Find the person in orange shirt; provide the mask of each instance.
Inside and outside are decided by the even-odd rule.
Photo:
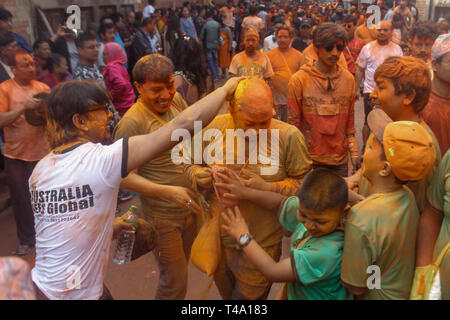
[[[32,56],[27,53],[19,51],[14,55],[14,63],[11,69],[15,77],[0,84],[0,128],[4,129],[5,143],[5,164],[11,196],[14,215],[17,228],[17,233],[20,243],[18,249],[12,254],[19,255],[26,255],[30,253],[35,244],[34,215],[30,203],[30,195],[28,187],[28,180],[37,162],[49,152],[49,146],[46,138],[44,125],[38,126],[32,126],[26,121],[25,114],[28,110],[32,110],[40,106],[40,100],[32,96],[41,93],[50,93],[50,88],[44,83],[34,80],[36,76],[36,68]]]
[[[287,118],[286,109],[287,89],[289,80],[293,74],[295,74],[305,62],[303,54],[294,48],[289,47],[293,36],[293,32],[291,28],[286,25],[282,25],[275,33],[278,47],[266,53],[271,63],[274,73],[273,77],[271,78],[272,82],[272,89],[275,107],[277,114],[277,118],[286,122]]]
[[[244,31],[243,39],[245,50],[235,55],[232,60],[229,69],[229,73],[233,75],[250,77],[252,76],[267,80],[271,78],[273,74],[273,70],[269,58],[263,53],[258,50],[259,42],[259,33],[257,29],[252,26],[248,26]]]
[[[287,107],[288,123],[297,126],[305,136],[313,163],[314,168],[325,167],[345,177],[348,175],[348,153],[350,152],[354,169],[358,168],[360,164],[355,136],[354,118],[355,84],[354,78],[348,70],[339,65],[338,60],[347,43],[347,32],[342,26],[331,23],[325,23],[318,26],[313,35],[313,43],[318,59],[313,62],[309,62],[291,77],[288,86]]]
[[[375,26],[369,29],[367,25],[367,17],[371,15],[370,14],[366,14],[365,18],[363,23],[356,28],[355,32],[355,36],[361,40],[366,44],[377,39],[377,30]]]
[[[348,69],[354,76],[356,72],[356,61],[360,52],[364,46],[364,42],[355,36],[355,31],[357,20],[355,16],[351,15],[344,16],[344,27],[346,28],[348,36],[348,43],[346,47],[343,52],[345,58],[347,63]]]

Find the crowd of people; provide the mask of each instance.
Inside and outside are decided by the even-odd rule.
[[[129,200],[133,192],[140,195],[142,217],[156,232],[154,252],[160,273],[155,299],[185,299],[191,250],[202,227],[214,225],[205,221],[205,217],[219,222],[221,242],[218,261],[212,273],[222,299],[266,299],[273,282],[284,282],[279,299],[405,299],[423,297],[423,289],[431,286],[426,267],[439,261],[440,299],[450,299],[450,40],[448,19],[421,21],[413,0],[377,0],[382,20],[373,24],[365,3],[303,1],[281,5],[270,0],[256,1],[243,0],[202,6],[187,2],[178,8],[156,8],[155,0],[150,0],[142,12],[114,13],[86,26],[86,30],[71,30],[63,23],[50,39],[38,39],[31,47],[24,37],[12,31],[12,13],[0,7],[0,126],[3,130],[3,157],[20,245],[12,254],[22,257],[36,251],[36,261],[22,296],[44,299],[113,299],[104,284],[111,243],[122,229],[133,228],[115,217],[118,201]],[[219,134],[214,140],[200,139],[203,150],[215,150],[223,159],[174,163],[172,133],[183,128],[193,133],[197,122]],[[248,137],[242,137],[246,161],[241,164],[233,144],[233,129],[256,132],[259,140],[262,130],[276,131],[276,139],[263,146],[256,163],[250,161],[256,151]],[[360,99],[364,114],[363,145],[357,145],[354,104]],[[380,269],[380,287],[370,288],[368,268],[375,266]],[[81,279],[77,286],[68,287],[69,269],[78,265]],[[283,236],[291,236],[290,257],[280,260]],[[273,154],[278,156],[276,173],[260,174]],[[0,262],[0,281],[3,268],[27,268],[13,258],[9,263]],[[0,283],[0,291],[19,287]]]

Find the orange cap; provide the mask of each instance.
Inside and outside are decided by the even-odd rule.
[[[383,111],[380,109],[374,109],[371,113],[370,119],[368,118],[369,126],[379,141],[382,142],[387,161],[391,164],[392,171],[397,178],[403,181],[416,181],[425,178],[433,168],[436,158],[436,153],[432,143],[432,138],[425,129],[419,123],[410,121],[402,121],[392,122],[389,117],[382,115]]]

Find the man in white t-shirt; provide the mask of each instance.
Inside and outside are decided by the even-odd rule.
[[[123,228],[131,228],[123,223],[113,225],[117,202],[117,195],[120,183],[130,172],[158,156],[179,142],[171,140],[171,133],[177,129],[186,129],[193,133],[194,121],[199,120],[204,127],[213,119],[227,98],[232,96],[240,78],[232,78],[223,86],[196,103],[160,129],[150,134],[121,139],[110,145],[101,144],[111,139],[109,124],[112,115],[108,107],[111,102],[105,89],[92,81],[71,81],[60,84],[53,89],[48,101],[48,115],[49,141],[53,150],[37,164],[29,180],[29,184],[35,220],[36,238],[36,264],[32,271],[32,279],[35,284],[38,299],[63,299],[68,300],[112,298],[103,284],[108,262],[111,240]]]
[[[153,5],[155,1],[156,0],[148,0],[148,5],[144,8],[143,13],[143,17],[144,19],[151,16],[155,11],[155,9]]]
[[[370,98],[370,94],[374,89],[376,85],[374,78],[374,74],[379,65],[383,63],[386,58],[393,56],[404,56],[400,46],[391,41],[393,29],[392,24],[388,21],[382,20],[377,27],[377,39],[366,44],[362,49],[356,61],[356,72],[355,76],[356,86],[356,99],[359,99],[359,92],[362,79],[364,76],[364,87],[363,91],[364,95],[364,100],[365,122],[363,129],[363,138],[364,144],[369,135],[369,129],[367,123],[367,117],[372,108],[372,102]]]

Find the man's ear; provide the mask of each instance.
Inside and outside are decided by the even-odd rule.
[[[142,92],[142,88],[141,84],[140,84],[136,81],[134,81],[134,85],[137,90],[140,96],[141,94],[142,96],[141,90]]]
[[[403,101],[404,105],[411,105],[414,100],[416,95],[416,91],[413,89],[411,93],[404,96]]]
[[[383,168],[379,171],[379,175],[383,177],[387,177],[388,176],[392,173],[392,168],[389,162],[388,161],[384,161],[382,167]]]
[[[83,131],[88,131],[87,122],[85,117],[77,113],[72,116],[72,121],[75,127],[80,130]]]
[[[437,68],[438,62],[436,60],[432,60],[432,68],[433,72],[437,72]]]

